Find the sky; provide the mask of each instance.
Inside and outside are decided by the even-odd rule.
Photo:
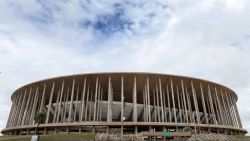
[[[201,78],[220,83],[233,89],[239,95],[237,104],[244,128],[250,131],[250,37],[250,3],[246,0],[130,0],[17,0],[0,0],[0,114],[0,130],[5,128],[11,105],[10,95],[18,88],[26,84],[42,79],[64,75],[95,72],[115,72],[119,71],[138,72],[152,72],[181,75]]]

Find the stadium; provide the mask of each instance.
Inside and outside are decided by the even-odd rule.
[[[228,87],[210,81],[194,78],[181,76],[152,73],[142,73],[118,72],[116,73],[93,73],[64,76],[38,81],[24,86],[16,90],[11,97],[12,105],[6,128],[0,132],[5,135],[19,135],[34,134],[35,131],[38,134],[73,133],[105,133],[134,134],[158,132],[176,132],[180,131],[198,134],[205,133],[213,133],[229,135],[243,135],[248,132],[243,128],[236,103],[237,99],[236,93]]]

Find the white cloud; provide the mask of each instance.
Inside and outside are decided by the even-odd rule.
[[[109,36],[104,35],[100,36],[97,29],[93,25],[89,26],[84,25],[86,21],[94,22],[98,21],[99,16],[111,15],[116,12],[114,6],[119,2],[113,1],[105,1],[107,2],[95,1],[78,3],[75,1],[68,1],[64,3],[61,1],[53,1],[52,5],[41,4],[35,1],[17,1],[13,7],[12,1],[0,1],[0,70],[3,74],[0,74],[0,113],[8,113],[11,104],[10,96],[13,91],[24,84],[41,79],[61,75],[88,72],[111,71],[147,71],[178,74],[199,77],[224,84],[234,89],[238,94],[239,99],[238,104],[239,108],[245,128],[250,130],[249,123],[250,108],[247,106],[250,99],[247,95],[250,93],[250,62],[249,49],[250,41],[250,18],[249,20],[250,5],[245,1],[227,0],[199,1],[195,0],[189,1],[174,0],[164,1],[156,1],[120,2],[122,7],[124,11],[123,16],[132,23],[131,28],[124,31],[117,31],[113,35]],[[0,128],[4,129],[8,115],[0,114]]]

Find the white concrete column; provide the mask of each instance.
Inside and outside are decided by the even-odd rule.
[[[214,108],[212,99],[211,94],[210,86],[208,84],[208,93],[210,105],[211,110],[213,118],[214,124],[218,124],[216,118]]]
[[[71,122],[72,109],[74,96],[74,91],[75,83],[75,79],[73,79],[72,87],[71,92],[71,98],[70,102],[69,111],[68,122]]]
[[[243,128],[242,124],[239,113],[238,109],[236,105],[237,100],[236,99],[234,96],[233,100],[234,98],[235,108],[237,116],[237,118],[239,125],[240,128]]]
[[[157,112],[157,121],[160,122],[161,122],[160,112],[159,105],[160,107],[160,103],[159,100],[160,102],[159,97],[159,90],[157,84],[156,87],[156,98]]]
[[[45,123],[48,124],[50,114],[51,110],[51,106],[53,97],[55,82],[54,81],[53,83],[50,95],[49,103],[47,112],[46,116],[46,120]]]
[[[56,123],[60,122],[59,121],[60,116],[62,120],[62,113],[61,108],[62,104],[62,100],[64,89],[64,79],[61,86],[60,96],[59,103],[59,105],[57,113]]]
[[[80,118],[80,122],[84,121],[83,120],[83,116],[85,109],[85,97],[86,83],[86,77],[84,80],[84,84],[82,92],[81,105],[81,109]]]
[[[89,121],[91,121],[92,111],[93,113],[92,106],[93,101],[92,103],[93,99],[93,90],[91,90],[89,104]]]
[[[42,112],[43,107],[44,109],[44,104],[45,94],[46,88],[46,84],[45,82],[44,87],[42,97],[41,104],[40,105],[39,112]]]
[[[171,110],[170,103],[170,98],[169,94],[170,96],[168,84],[167,86],[167,95],[168,107],[169,121],[170,122],[172,122]]]
[[[178,86],[176,86],[177,96],[178,109],[178,113],[180,118],[180,122],[183,123],[182,119],[182,115],[180,103],[180,98]]]
[[[84,119],[85,123],[87,120],[88,109],[89,103],[89,96],[90,90],[88,89],[90,89],[88,85],[87,93],[86,106],[85,114]]]
[[[133,92],[133,122],[137,122],[137,90],[136,77],[134,77],[134,81]]]
[[[79,95],[79,83],[77,87],[76,99],[73,103],[74,107],[74,120],[72,121],[76,122],[77,111],[78,107]]]
[[[160,96],[161,110],[161,121],[164,122],[165,121],[164,116],[163,102],[163,96],[162,89],[161,80],[159,77],[159,84]]]
[[[167,117],[166,104],[166,94],[164,90],[164,87],[162,93],[163,91],[163,100],[164,114],[164,122],[167,122]]]
[[[229,113],[230,125],[233,126],[234,126],[232,116],[233,118],[232,111],[230,109],[230,104],[228,98],[227,92],[225,91],[224,95],[225,93],[225,100],[226,98],[225,102],[227,106],[228,110],[227,112]]]
[[[121,119],[120,119],[122,123],[121,128],[121,135],[123,135],[123,124],[124,110],[124,86],[123,82],[124,84],[123,79],[123,75],[121,78]]]
[[[183,99],[184,103],[184,107],[185,115],[186,123],[189,123],[188,114],[188,110],[187,105],[186,96],[184,88],[183,80],[181,80],[182,94]]]
[[[223,106],[224,111],[223,109],[225,116],[226,117],[224,117],[226,121],[226,125],[229,125],[228,114],[227,110],[228,111],[226,108],[226,106],[224,98],[223,99],[224,95],[223,97],[224,94],[221,89],[221,94],[220,92]]]
[[[13,110],[12,108],[9,116],[9,119],[7,125],[9,127],[15,126],[15,124],[18,112],[19,104],[21,100],[20,100],[22,96],[22,90],[21,92],[16,94],[15,98],[13,100],[13,104],[12,102]]]
[[[186,91],[187,101],[189,114],[187,115],[189,115],[190,123],[193,123],[194,121],[194,119],[192,115],[193,115],[192,112],[193,114],[191,103],[190,95],[188,91],[187,90],[187,86],[185,90]]]
[[[223,116],[223,111],[222,110],[220,101],[218,97],[218,93],[216,87],[215,88],[215,94],[218,105],[219,110],[220,114],[220,118],[222,123],[223,126],[225,123]]]
[[[32,94],[32,88],[31,86],[30,90],[27,103],[26,102],[26,107],[24,111],[24,114],[22,120],[21,125],[24,125],[25,119],[26,121],[27,111],[28,107],[30,103],[30,98]]]
[[[34,120],[35,114],[36,114],[36,110],[38,102],[38,85],[35,93],[35,96],[32,109],[31,113],[31,117],[29,122],[30,126]]]
[[[156,98],[155,97],[156,93],[154,89],[153,90],[153,102],[154,116],[154,122],[157,122],[156,109]]]
[[[210,124],[208,122],[207,111],[206,107],[206,103],[204,99],[204,96],[202,84],[200,83],[201,96],[202,100],[203,112],[205,119],[205,123],[208,124]]]
[[[24,102],[26,101],[27,93],[27,89],[26,87],[25,91],[22,101],[21,107],[18,118],[17,125],[21,125],[23,115],[24,105],[25,103]]]
[[[99,119],[100,117],[99,121],[102,121],[102,106],[101,106],[100,107],[100,114]],[[103,95],[103,90],[102,88],[100,95],[101,93],[101,96],[100,105],[102,105]]]
[[[172,98],[173,106],[174,116],[174,120],[177,125],[176,109],[175,106],[175,100],[174,91],[172,79],[171,77],[171,90]]]
[[[112,86],[111,82],[111,78],[109,75],[108,86],[108,105],[107,118],[107,122],[112,122],[112,106],[113,102],[112,91],[111,84]]]
[[[17,106],[16,106],[14,119],[12,125],[13,126],[17,126],[18,117],[20,113],[22,99],[24,98],[23,93],[24,95],[24,91],[22,90],[19,96],[17,97],[19,97],[18,100]]]
[[[93,121],[96,121],[96,117],[97,113],[96,115],[97,109],[97,101],[98,87],[98,76],[96,79],[95,95],[94,108],[94,116],[93,114],[94,118],[93,116]]]
[[[233,117],[232,116],[234,123],[234,127],[239,127],[238,124],[236,114],[234,107],[234,104],[231,98],[232,97],[232,93],[228,93],[229,96],[228,97],[230,104]]]
[[[98,88],[97,101],[97,112],[96,121],[99,121],[100,109],[100,100],[101,90],[101,86],[100,82]]]
[[[69,96],[68,96],[70,92],[70,86],[67,86],[67,91],[65,96],[64,99],[63,106],[64,104],[63,109],[63,118],[62,122],[66,122],[66,115],[68,107],[67,109],[67,107],[69,99]]]
[[[193,82],[191,81],[192,92],[194,104],[195,106],[196,115],[197,123],[200,124],[200,120],[199,109],[197,101],[196,93],[195,89],[193,85]]]
[[[147,99],[147,103],[148,115],[148,121],[151,122],[151,110],[150,97],[150,90],[149,83],[149,79],[147,76],[147,94],[146,92],[147,96],[146,94]]]

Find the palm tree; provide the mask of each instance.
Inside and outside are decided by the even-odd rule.
[[[38,112],[35,117],[35,121],[37,124],[35,131],[35,135],[37,135],[37,131],[40,124],[41,123],[43,122],[46,116],[46,113],[44,112]]]

